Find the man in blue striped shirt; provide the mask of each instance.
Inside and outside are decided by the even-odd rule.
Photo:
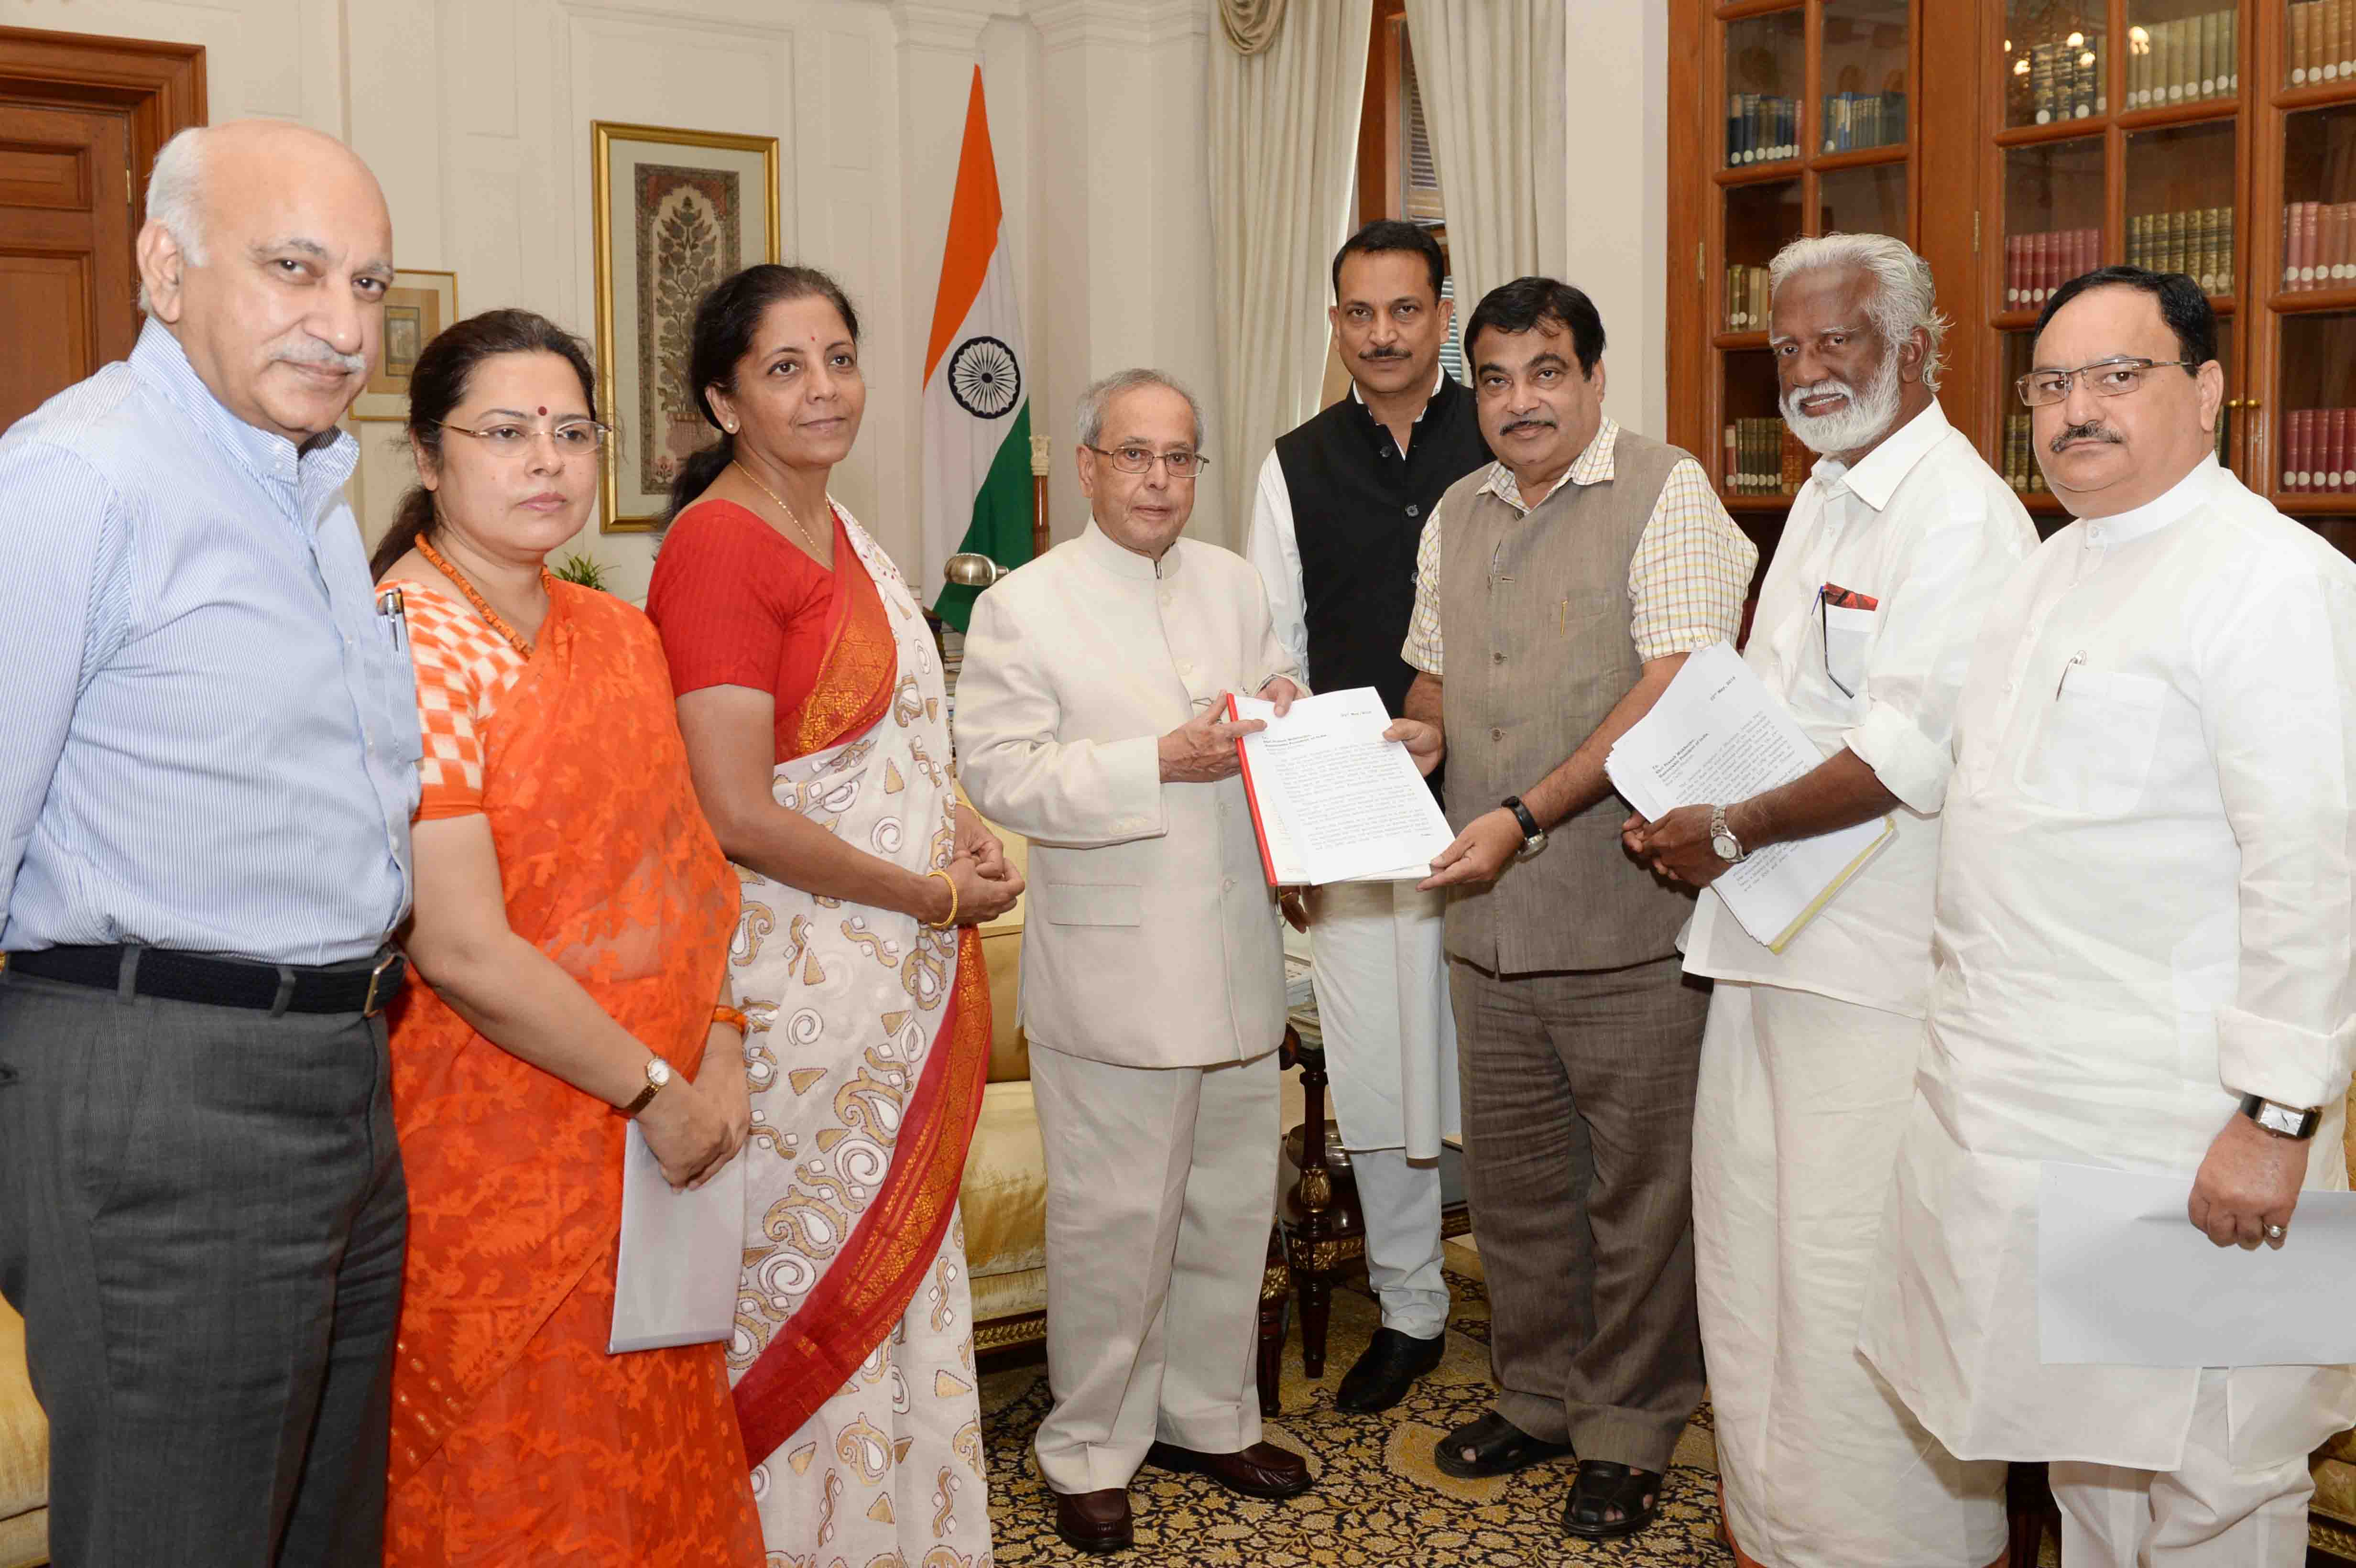
[[[8,671],[0,812],[0,1292],[25,1315],[31,1379],[51,1423],[50,1548],[59,1563],[378,1563],[406,1199],[391,1126],[382,1006],[402,981],[388,935],[406,913],[419,738],[412,680],[395,625],[377,615],[357,526],[342,494],[358,446],[336,427],[375,362],[392,268],[390,211],[366,165],[334,139],[283,123],[248,122],[182,133],[158,155],[137,250],[147,320],[133,356],[66,389],[0,437],[0,668]]]

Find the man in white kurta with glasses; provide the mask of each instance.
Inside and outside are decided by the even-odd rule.
[[[2236,1366],[2231,1344],[2201,1368],[2040,1363],[2038,1280],[2040,1172],[2051,1161],[2169,1175],[2189,1184],[2184,1219],[2219,1246],[2299,1248],[2301,1190],[2346,1187],[2340,1135],[2351,1048],[2351,784],[2356,784],[2356,566],[2244,487],[2211,454],[2223,389],[2211,309],[2190,278],[2113,266],[2066,283],[2047,305],[2021,394],[2033,411],[2035,449],[2053,492],[2077,518],[2035,554],[1987,614],[1963,693],[1940,859],[1928,1039],[1863,1331],[1863,1349],[1933,1434],[1965,1458],[2046,1460],[2063,1514],[2063,1559],[2074,1568],[2290,1568],[2306,1562],[2309,1450],[2356,1420],[2356,1377],[2340,1366]]]
[[[1627,830],[1630,848],[1668,875],[1706,889],[1734,861],[1770,846],[1888,817],[1893,838],[1780,954],[1749,936],[1715,893],[1702,894],[1687,935],[1686,970],[1716,980],[1703,1044],[1693,1145],[1697,1292],[1730,1531],[1740,1563],[1762,1568],[1980,1568],[2004,1555],[2003,1465],[1959,1462],[1929,1438],[1857,1349],[1858,1327],[1914,1080],[1932,969],[1931,910],[1955,706],[1982,614],[2038,540],[2019,498],[1944,417],[1936,397],[1944,330],[1929,267],[1900,240],[1837,233],[1794,241],[1771,263],[1771,332],[1785,421],[1821,458],[1796,500],[1759,597],[1745,659],[1825,756],[1805,776],[1748,799],[1689,806]]]

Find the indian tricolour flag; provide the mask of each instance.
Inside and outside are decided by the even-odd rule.
[[[939,584],[946,557],[960,551],[978,552],[1011,568],[1030,558],[1032,500],[1026,359],[1013,285],[1001,234],[1001,201],[988,126],[980,67],[975,68],[939,283],[926,361],[923,406],[925,478],[923,511],[926,581]],[[966,628],[975,589],[948,585],[935,604],[937,615],[960,631]]]

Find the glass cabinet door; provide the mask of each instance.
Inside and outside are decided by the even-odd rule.
[[[1828,155],[1904,144],[1908,136],[1908,67],[1910,56],[1907,0],[1826,0],[1823,7],[1816,151]]]
[[[2126,138],[2126,259],[2130,264],[2192,275],[2212,297],[2234,293],[2236,128],[2232,120],[2131,133]]]
[[[2003,158],[2004,272],[1998,309],[2006,313],[2038,310],[2061,283],[2101,264],[2105,189],[2104,139],[2097,135],[2008,148]]]
[[[1730,23],[1726,29],[1726,166],[1732,168],[1791,160],[1802,155],[1801,97],[1805,84],[1805,14],[1797,8]]]
[[[2040,125],[2108,113],[2104,33],[2107,8],[2100,0],[2008,0],[2003,47],[2007,87],[2005,122],[2006,126]]]
[[[2240,6],[2213,0],[2128,0],[2126,108],[2132,112],[2239,96]]]

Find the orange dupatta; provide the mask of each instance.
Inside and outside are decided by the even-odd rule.
[[[736,884],[693,795],[660,642],[642,613],[609,595],[557,581],[530,665],[484,726],[484,807],[497,848],[509,927],[572,974],[621,1026],[691,1077],[702,1055],[737,911]],[[403,1310],[394,1367],[391,1478],[393,1488],[428,1462],[591,1268],[607,1254],[618,1232],[625,1124],[609,1106],[483,1038],[423,983],[410,988],[392,1023],[393,1112],[412,1191]]]
[[[804,1424],[899,1323],[948,1235],[987,1078],[992,1019],[979,934],[969,926],[958,934],[956,977],[917,1083],[903,1108],[887,1175],[816,1287],[776,1329],[734,1391],[749,1463],[757,1466]],[[926,704],[915,675],[903,672],[892,620],[872,576],[838,517],[836,559],[839,580],[819,674],[794,727],[801,756],[841,744],[895,716],[917,722]],[[931,846],[910,846],[908,852],[934,864]]]

